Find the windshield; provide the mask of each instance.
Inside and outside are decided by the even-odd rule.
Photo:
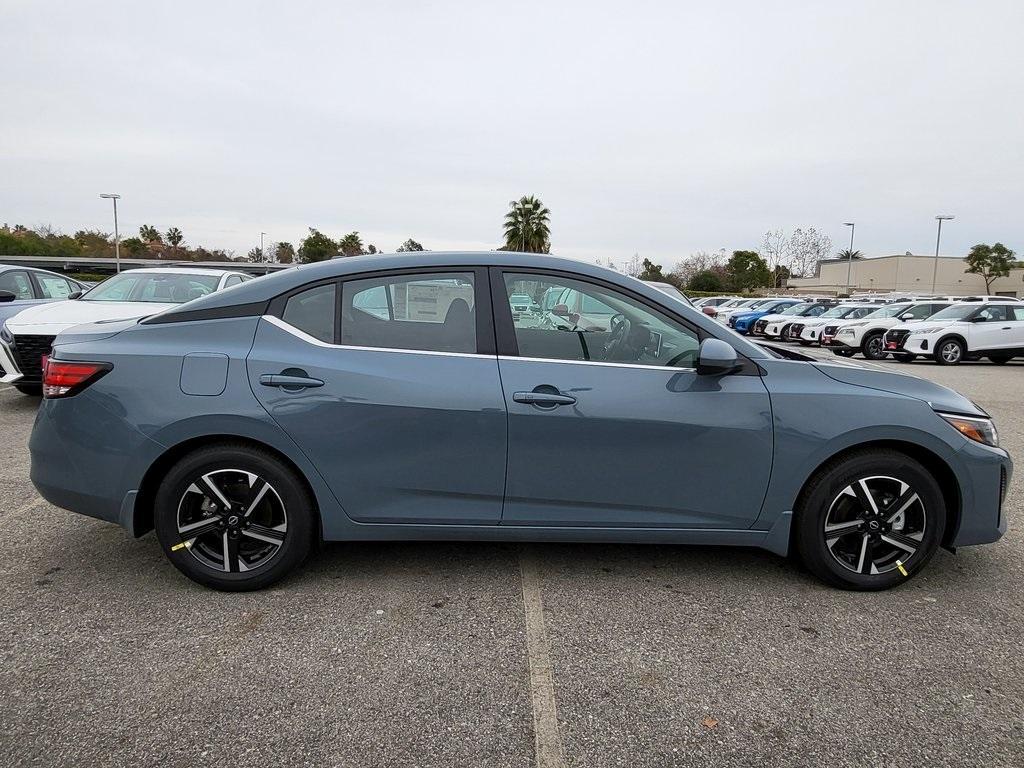
[[[220,280],[220,275],[177,274],[171,273],[146,273],[136,274],[125,272],[110,278],[85,294],[81,300],[89,301],[160,303],[169,303],[180,304],[209,294],[215,291]]]
[[[965,318],[978,308],[978,304],[954,304],[930,316],[927,320],[960,320]]]
[[[888,305],[867,314],[864,318],[889,318],[897,316],[909,308],[910,305],[906,304],[901,304],[899,305]]]
[[[837,306],[829,309],[820,315],[821,318],[837,318],[844,317],[847,312],[850,311],[850,307]]]

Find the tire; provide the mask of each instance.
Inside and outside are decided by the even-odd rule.
[[[998,365],[1004,365],[1013,359],[1012,356],[998,355],[989,355],[988,358],[991,363]]]
[[[812,342],[801,339],[799,339],[799,344],[802,346],[811,346]]]
[[[861,351],[865,359],[877,361],[884,359],[887,355],[884,349],[882,337],[883,333],[871,333],[862,340]]]
[[[933,357],[936,362],[941,365],[956,365],[963,361],[966,355],[965,345],[959,339],[953,338],[947,338],[940,341],[936,346]]]
[[[898,361],[904,363],[908,363],[913,361],[916,359],[916,355],[911,353],[893,353],[893,357]]]
[[[167,472],[158,489],[154,509],[154,528],[165,554],[176,568],[195,582],[221,591],[248,591],[264,588],[282,579],[304,561],[318,538],[318,518],[314,501],[303,479],[268,451],[240,443],[226,443],[203,447],[183,457]]]
[[[14,384],[15,389],[22,394],[35,397],[41,397],[42,393],[42,384]]]
[[[854,354],[852,350],[842,349],[833,349],[832,351],[835,355],[847,358],[851,358]]]
[[[794,541],[796,550],[806,567],[825,583],[844,589],[870,591],[888,589],[912,578],[926,566],[941,542],[945,527],[947,511],[941,491],[934,477],[918,461],[893,450],[869,449],[855,452],[827,464],[812,477],[802,493],[794,518]],[[871,498],[866,496],[861,481],[866,485]],[[879,514],[874,514],[871,500],[879,509]]]

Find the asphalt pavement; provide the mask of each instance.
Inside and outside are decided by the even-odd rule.
[[[265,592],[239,595],[215,593],[189,582],[166,563],[153,536],[134,541],[116,527],[53,508],[38,498],[28,480],[27,440],[38,401],[5,388],[0,395],[0,764],[4,766],[655,766],[1019,766],[1024,760],[1024,543],[1020,478],[1006,501],[1011,529],[996,545],[938,553],[926,571],[899,589],[874,595],[830,590],[784,558],[753,550],[669,546],[400,543],[327,545],[300,574]],[[1024,363],[999,367],[982,362],[944,369],[929,363],[882,363],[959,389],[994,414],[1003,444],[1016,457],[1024,456]]]

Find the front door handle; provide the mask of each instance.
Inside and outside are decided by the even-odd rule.
[[[561,405],[571,405],[577,402],[575,397],[558,393],[539,391],[534,391],[530,392],[515,392],[513,395],[513,400],[520,403],[536,405],[542,407],[553,407]]]
[[[288,390],[297,390],[320,387],[324,385],[324,381],[307,376],[286,374],[265,374],[260,376],[259,381],[261,385],[280,388]]]

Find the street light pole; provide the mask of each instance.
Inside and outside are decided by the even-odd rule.
[[[850,290],[852,263],[855,229],[855,222],[845,222],[844,225],[851,228],[851,233],[850,244],[848,252],[848,270],[846,284],[846,294],[850,295]]]
[[[939,255],[939,248],[941,237],[942,222],[945,220],[953,220],[955,217],[951,215],[938,215],[935,217],[938,222],[935,255],[933,263],[933,276],[931,292],[934,296],[936,289],[937,271]]]
[[[265,232],[260,232],[261,240],[261,244],[260,248],[261,254],[261,262],[266,264],[266,257],[264,245],[264,240]]]
[[[116,270],[118,274],[120,271],[119,246],[119,237],[117,211],[117,200],[120,199],[120,195],[112,193],[104,193],[99,196],[105,199],[111,199],[113,203],[113,211],[115,234],[115,252]]]

